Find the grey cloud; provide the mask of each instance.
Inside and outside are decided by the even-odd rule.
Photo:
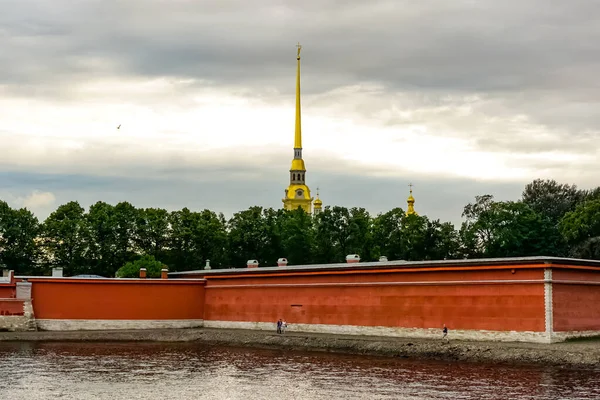
[[[44,219],[56,206],[75,199],[86,208],[97,201],[115,202],[128,201],[138,207],[159,207],[174,210],[186,207],[196,210],[209,209],[229,215],[255,205],[267,207],[280,208],[287,177],[285,172],[277,174],[266,174],[261,169],[254,179],[241,179],[230,176],[226,179],[214,180],[197,179],[194,183],[187,179],[178,179],[175,175],[169,178],[153,178],[150,174],[147,178],[102,177],[87,175],[72,175],[29,173],[0,173],[0,198],[9,201],[24,197],[34,191],[50,192],[56,196],[54,208],[34,209],[39,218]],[[406,209],[409,177],[395,179],[335,174],[320,170],[311,174],[309,183],[314,194],[316,187],[320,187],[321,198],[326,205],[337,205],[349,207],[364,207],[373,215],[398,207]],[[414,191],[417,211],[422,215],[460,225],[462,208],[478,194],[494,194],[498,200],[517,199],[520,195],[523,185],[515,183],[507,184],[493,184],[468,180],[438,180],[430,178],[416,181]],[[194,171],[199,177],[212,171]]]
[[[0,9],[0,90],[9,95],[79,101],[85,96],[76,90],[79,84],[105,78],[148,78],[191,79],[195,81],[178,86],[174,97],[212,86],[225,87],[238,93],[278,104],[294,91],[294,45],[298,39],[303,45],[303,87],[305,108],[332,107],[394,128],[426,123],[436,132],[450,132],[471,139],[477,150],[529,154],[550,151],[568,151],[575,154],[595,154],[598,137],[600,94],[596,77],[600,61],[600,3],[585,0],[479,1],[307,1],[285,4],[278,1],[233,1],[169,2],[146,0],[111,2],[92,0],[83,2],[19,0],[3,0]],[[358,93],[339,89],[359,84]],[[471,114],[462,114],[460,107],[473,107]],[[159,101],[153,98],[138,98],[140,102]],[[371,94],[363,97],[359,90],[372,90]],[[521,114],[527,121],[511,122]]]
[[[5,13],[0,22],[7,28],[2,43],[10,49],[3,61],[42,61],[50,72],[59,73],[58,67],[65,67],[65,73],[91,74],[94,66],[83,60],[102,59],[121,73],[167,76],[187,76],[230,84],[260,85],[269,82],[285,90],[289,72],[293,70],[293,44],[299,39],[306,45],[307,81],[316,82],[306,88],[317,92],[348,82],[379,81],[391,88],[447,89],[472,91],[511,90],[539,87],[570,87],[590,84],[579,78],[578,70],[597,64],[598,29],[594,16],[599,15],[600,5],[586,1],[515,1],[399,2],[383,1],[365,2],[307,1],[286,8],[280,2],[264,1],[251,3],[240,1],[165,2],[136,0],[115,3],[92,1],[74,4],[56,0],[50,8],[47,2],[24,1],[5,1]],[[34,78],[42,71],[19,71],[20,76]]]

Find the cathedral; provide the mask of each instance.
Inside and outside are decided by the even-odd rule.
[[[322,202],[318,197],[318,191],[316,201],[311,195],[310,189],[306,184],[306,170],[304,161],[302,157],[301,111],[300,90],[300,55],[301,47],[298,43],[297,58],[296,95],[295,131],[294,150],[294,155],[289,173],[290,183],[288,187],[285,191],[285,196],[283,200],[284,209],[289,210],[294,210],[300,207],[308,214],[313,214],[313,199],[314,201],[314,214],[318,214],[322,208]]]
[[[289,173],[290,184],[285,191],[285,196],[282,200],[284,209],[289,210],[294,210],[300,207],[308,214],[318,214],[321,212],[323,203],[319,198],[317,187],[317,199],[311,197],[311,193],[309,188],[306,184],[306,169],[302,154],[301,110],[300,83],[300,52],[302,47],[298,43],[297,48],[297,63],[296,86],[296,102],[295,125],[294,154]],[[412,194],[412,184],[410,184],[410,194],[407,201],[408,205],[406,215],[418,215],[414,209],[414,204],[415,200]]]

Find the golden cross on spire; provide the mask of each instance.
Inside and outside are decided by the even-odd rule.
[[[298,48],[297,53],[298,59],[300,56],[300,52],[302,47],[298,41],[298,43],[296,47]]]
[[[319,187],[317,187],[316,189],[317,193],[317,197],[319,194]]]
[[[412,191],[412,187],[415,186],[411,183],[408,184],[410,185],[408,185],[411,191]]]

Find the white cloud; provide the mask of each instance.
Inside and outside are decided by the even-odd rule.
[[[45,208],[50,206],[54,206],[56,199],[55,195],[50,192],[41,192],[36,190],[31,193],[21,200],[23,206],[29,209],[36,209]]]
[[[376,177],[384,181],[474,181],[512,188],[542,176],[588,187],[598,184],[595,171],[600,170],[598,116],[599,92],[594,85],[598,62],[598,5],[576,0],[577,6],[565,6],[564,1],[535,0],[526,5],[509,1],[395,2],[376,0],[370,3],[347,1],[341,11],[337,0],[304,1],[299,7],[284,7],[266,2],[180,2],[175,5],[153,0],[126,0],[116,10],[113,5],[72,4],[58,0],[49,5],[35,1],[12,1],[0,18],[0,47],[8,49],[0,54],[0,146],[3,150],[0,173],[59,174],[126,179],[164,178],[200,182],[236,182],[218,187],[225,197],[236,191],[240,181],[255,181],[267,175],[285,188],[293,142],[294,116],[295,40],[303,42],[303,145],[310,179],[334,175],[347,186]],[[18,196],[36,189],[61,196],[54,188],[33,183]],[[358,188],[349,195],[358,205],[369,197]],[[121,23],[106,31],[117,13]],[[242,208],[246,201],[235,195]]]
[[[293,95],[278,102],[282,95],[259,98],[237,95],[224,89],[199,86],[171,79],[139,80],[99,81],[74,87],[83,100],[87,95],[94,101],[52,103],[44,99],[28,100],[0,97],[0,107],[5,111],[0,141],[5,153],[2,163],[5,169],[136,177],[154,171],[217,166],[269,165],[273,169],[287,170],[293,141]],[[364,175],[450,177],[494,181],[526,182],[546,173],[550,162],[580,164],[581,171],[600,163],[593,155],[580,155],[581,149],[568,147],[517,153],[518,141],[524,146],[537,146],[532,140],[539,140],[541,145],[558,140],[553,134],[520,114],[495,116],[489,112],[495,100],[484,96],[422,97],[409,93],[386,94],[380,86],[354,86],[303,98],[303,142],[308,168]],[[554,169],[555,178],[574,178],[571,170]],[[594,178],[589,174],[579,174],[580,184],[592,184]],[[171,102],[172,93],[180,93],[180,97]]]

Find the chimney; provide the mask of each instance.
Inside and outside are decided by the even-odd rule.
[[[161,279],[168,279],[168,270],[167,268],[163,268],[162,270],[161,268]]]
[[[52,277],[63,277],[63,268],[61,267],[56,267],[52,269]]]
[[[140,268],[140,273],[139,277],[142,279],[145,279],[147,275],[146,272],[146,268]]]
[[[258,260],[248,260],[247,263],[247,267],[250,268],[256,268],[260,265],[259,264]]]
[[[278,267],[283,267],[287,266],[288,262],[289,261],[285,258],[279,258],[277,262]]]
[[[380,256],[379,258],[379,262],[387,262],[388,260],[387,256]]]
[[[357,254],[349,254],[351,255],[347,255],[346,258],[347,263],[356,263],[360,262],[360,256]]]
[[[210,260],[208,259],[207,258],[206,263],[204,269],[206,270],[210,270],[211,268],[210,264]]]
[[[3,270],[2,273],[2,279],[0,279],[0,282],[3,282],[14,283],[14,271],[12,270]]]

